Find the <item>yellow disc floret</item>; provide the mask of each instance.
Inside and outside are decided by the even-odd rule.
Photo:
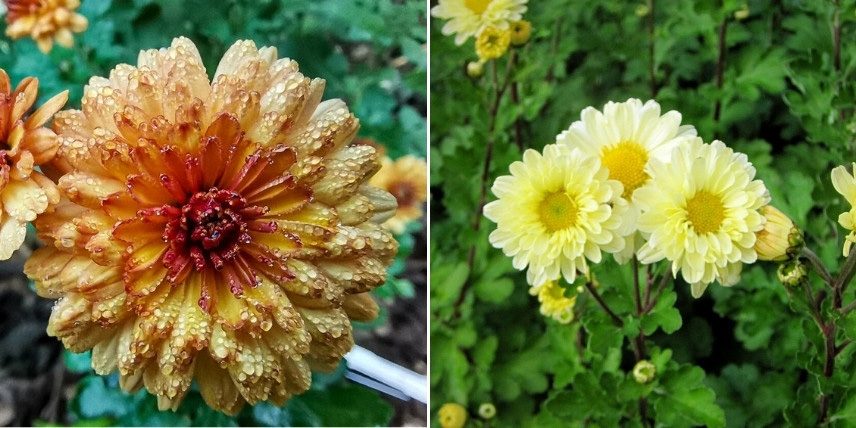
[[[645,171],[645,167],[648,160],[648,154],[645,148],[634,142],[627,141],[605,148],[601,154],[602,164],[610,170],[609,178],[620,181],[624,186],[624,191],[622,197],[629,199],[635,189],[645,183],[649,177]]]
[[[702,189],[694,195],[691,199],[687,201],[687,220],[692,226],[696,233],[700,235],[717,231],[721,225],[725,217],[723,204],[720,197]]]
[[[578,208],[573,198],[564,192],[548,193],[539,205],[538,212],[541,220],[547,230],[551,232],[562,230],[574,225],[578,212]]]
[[[464,5],[474,13],[477,14],[482,14],[486,10],[488,6],[491,2],[491,0],[464,0]]]

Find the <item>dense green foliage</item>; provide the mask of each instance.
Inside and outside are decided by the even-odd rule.
[[[84,86],[92,76],[107,76],[118,63],[135,64],[140,50],[166,48],[174,37],[186,36],[196,43],[210,76],[226,49],[238,39],[253,39],[258,46],[276,46],[280,57],[295,58],[305,76],[326,78],[325,99],[342,98],[362,123],[358,137],[371,137],[386,147],[392,159],[407,154],[426,157],[426,84],[427,72],[425,2],[388,0],[378,1],[348,0],[315,1],[241,0],[215,1],[131,0],[84,0],[79,11],[90,21],[88,30],[75,36],[75,46],[69,50],[56,45],[49,55],[42,54],[31,40],[0,39],[0,67],[9,72],[14,84],[27,76],[39,77],[41,101],[63,90],[70,90],[68,107],[79,108]],[[155,398],[145,392],[129,395],[120,391],[116,375],[100,378],[89,369],[88,354],[77,356],[65,353],[70,370],[85,374],[69,407],[70,421],[77,425],[252,426],[385,425],[392,418],[392,408],[375,392],[344,380],[344,362],[336,373],[315,378],[311,391],[278,408],[266,403],[246,408],[233,419],[207,408],[196,390],[192,391],[177,412],[158,412]],[[407,279],[398,277],[415,243],[411,234],[419,227],[414,224],[407,234],[398,237],[402,249],[391,270],[388,283],[376,291],[377,298],[413,297],[413,286]],[[360,325],[356,328],[373,328],[387,319],[383,310],[377,322]],[[0,23],[0,35],[5,29],[5,23]]]
[[[638,318],[633,308],[631,269],[609,262],[593,267],[604,299],[625,323],[618,328],[586,292],[579,296],[574,323],[565,326],[538,314],[538,302],[528,294],[525,276],[486,238],[495,225],[478,214],[481,203],[493,200],[488,187],[527,148],[540,149],[574,121],[583,108],[633,98],[658,100],[664,111],[677,109],[707,143],[717,138],[749,157],[778,207],[805,231],[807,245],[834,274],[843,268],[843,234],[836,218],[851,207],[831,186],[830,169],[856,160],[856,8],[853,1],[808,0],[804,1],[642,2],[532,1],[524,18],[532,22],[532,40],[486,66],[484,76],[473,80],[464,73],[467,62],[475,60],[472,39],[461,47],[439,32],[443,21],[431,19],[431,127],[432,253],[431,311],[432,411],[447,401],[467,406],[472,426],[487,425],[475,415],[480,402],[495,402],[499,413],[490,426],[643,426],[639,402],[645,396],[648,417],[659,426],[807,426],[820,420],[848,427],[856,416],[853,347],[855,314],[845,309],[855,299],[852,286],[836,304],[828,287],[815,274],[809,277],[810,301],[801,287],[785,288],[776,278],[776,264],[761,262],[744,268],[741,282],[729,289],[713,284],[700,299],[692,299],[688,285],[679,279],[667,287],[651,311]],[[649,359],[657,366],[656,380],[643,386],[635,382],[631,372],[635,362],[630,346],[641,327],[645,334]],[[824,375],[826,335],[834,346],[834,373]],[[813,305],[818,309],[818,324],[810,316]],[[652,274],[662,276],[665,267],[662,263]]]

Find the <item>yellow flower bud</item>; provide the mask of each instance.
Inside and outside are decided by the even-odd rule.
[[[756,233],[756,242],[754,248],[758,255],[758,260],[777,261],[783,261],[790,258],[797,253],[803,244],[802,231],[793,224],[792,220],[779,210],[771,205],[761,207],[760,212],[766,219],[766,223],[763,229]]]
[[[656,374],[656,368],[653,363],[647,360],[641,360],[634,366],[633,371],[633,376],[636,382],[642,384],[646,384],[652,381]]]
[[[479,407],[478,411],[479,415],[483,419],[487,419],[485,420],[491,419],[496,416],[497,411],[495,405],[492,403],[482,403]]]
[[[469,76],[473,78],[477,78],[483,75],[484,69],[484,63],[480,61],[470,61],[467,65],[466,71]]]
[[[468,417],[466,409],[458,403],[446,403],[438,410],[439,422],[443,428],[462,428],[465,424]]]
[[[511,28],[511,37],[510,41],[512,45],[517,46],[525,44],[529,39],[531,35],[531,22],[524,20],[520,20],[510,24]]]

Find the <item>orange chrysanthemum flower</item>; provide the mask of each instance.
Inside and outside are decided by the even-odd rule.
[[[37,44],[38,48],[44,53],[50,52],[55,41],[62,46],[70,48],[73,44],[73,33],[80,33],[88,28],[88,20],[82,15],[75,12],[80,7],[80,0],[3,0],[7,8],[6,23],[7,21],[6,36],[15,39],[30,36]]]
[[[55,167],[63,174],[58,183],[65,196],[52,213],[41,217],[35,224],[47,246],[35,252],[24,269],[42,296],[62,297],[53,309],[48,331],[76,353],[92,349],[92,367],[102,375],[118,368],[121,387],[129,392],[144,386],[157,397],[160,409],[177,408],[194,378],[209,406],[232,415],[246,403],[270,400],[279,405],[310,386],[310,369],[332,370],[353,344],[350,319],[366,320],[375,317],[378,309],[367,292],[383,283],[398,243],[378,224],[393,214],[395,201],[391,195],[366,183],[380,165],[371,147],[350,145],[359,124],[340,99],[320,102],[325,81],[303,77],[294,61],[277,58],[276,48],[257,49],[252,41],[238,41],[225,53],[210,83],[195,44],[181,37],[168,48],[141,52],[137,66],[118,65],[108,78],[92,77],[82,100],[82,109],[60,112],[53,125],[61,140]]]
[[[34,168],[52,160],[57,150],[57,136],[52,130],[43,126],[67,102],[68,92],[63,92],[55,96],[25,118],[37,99],[38,89],[38,79],[30,77],[23,79],[13,91],[7,72],[0,68],[0,260],[7,260],[23,243],[26,233],[26,223],[33,220],[51,204],[59,201],[60,195],[54,183]]]
[[[398,234],[403,233],[408,222],[420,218],[422,214],[421,204],[425,202],[427,197],[427,166],[424,160],[411,155],[407,155],[393,161],[388,157],[384,157],[381,162],[381,170],[370,180],[371,184],[389,192],[396,198],[398,206],[395,216],[386,221],[383,226]]]

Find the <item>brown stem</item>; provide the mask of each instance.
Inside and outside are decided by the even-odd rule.
[[[656,98],[657,92],[657,88],[655,68],[655,4],[654,0],[647,0],[647,5],[649,10],[648,21],[648,30],[649,42],[648,51],[650,60],[649,63],[649,79],[652,99]]]
[[[834,67],[836,72],[840,72],[841,68],[840,40],[840,33],[841,29],[840,24],[840,10],[839,6],[840,4],[840,0],[835,0],[835,8],[833,18],[833,34],[834,56]]]
[[[558,44],[560,39],[563,21],[563,17],[559,17],[556,21],[556,26],[551,43],[550,53],[551,53],[550,57],[555,57],[558,50]],[[545,77],[546,82],[552,82],[554,78],[554,67],[550,67],[546,76]]]
[[[486,202],[487,186],[490,176],[490,167],[492,158],[494,143],[494,132],[496,124],[496,117],[502,97],[509,83],[509,77],[513,68],[513,64],[515,60],[515,52],[512,50],[509,55],[508,63],[503,81],[501,86],[498,78],[495,61],[490,61],[491,74],[494,90],[494,98],[489,113],[488,139],[486,144],[484,164],[481,182],[480,197],[478,205],[473,217],[472,228],[475,232],[479,231],[482,218],[482,212]],[[462,287],[455,304],[455,317],[459,316],[459,309],[464,300],[472,281],[470,277]],[[471,274],[475,259],[476,244],[474,241],[470,246],[467,261],[470,272]]]
[[[669,276],[670,264],[666,270],[662,277],[657,289],[651,300],[649,301],[648,297],[650,289],[646,290],[646,298],[645,296],[646,304],[644,308],[643,307],[643,312],[646,313],[650,312],[656,304],[658,299],[662,292],[668,284]]]
[[[623,327],[624,323],[611,309],[602,298],[597,291],[592,285],[590,281],[586,281],[585,286],[586,288],[597,302],[611,318],[616,326]]]
[[[811,266],[821,277],[826,284],[831,288],[835,288],[835,281],[816,253],[815,253],[807,247],[802,247],[801,251],[801,255],[806,258]]]
[[[724,65],[726,49],[726,39],[727,17],[724,17],[719,27],[718,36],[718,54],[716,68],[716,83],[717,89],[722,89],[723,85],[723,81]],[[714,121],[718,123],[721,115],[721,90],[719,96],[717,96],[714,107]],[[722,7],[722,2],[720,2],[720,7]]]
[[[826,394],[821,393],[818,398],[819,404],[819,411],[818,418],[815,425],[819,426],[822,425],[825,421],[828,408],[828,403]]]

